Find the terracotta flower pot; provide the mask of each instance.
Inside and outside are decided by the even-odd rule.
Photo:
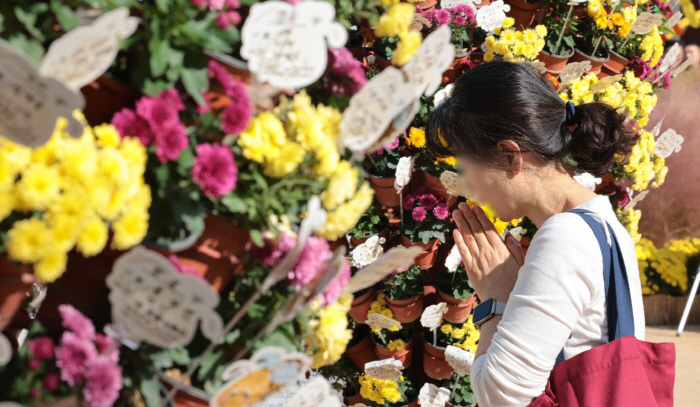
[[[453,83],[464,71],[465,67],[464,63],[470,59],[471,51],[471,46],[467,44],[467,48],[469,52],[466,54],[456,55],[454,59],[449,68],[445,71],[443,75],[448,79],[448,82]]]
[[[402,244],[407,247],[415,246],[419,246],[423,248],[423,252],[415,258],[414,263],[422,269],[427,269],[433,266],[436,260],[437,250],[441,240],[437,239],[433,240],[426,244],[421,242],[415,243],[411,242],[409,238],[402,234],[401,236],[402,240]]]
[[[345,354],[362,372],[366,363],[377,360],[377,356],[375,352],[374,343],[371,336],[371,331],[368,331],[363,339],[355,345],[346,349]]]
[[[387,218],[387,225],[381,232],[365,237],[357,239],[355,237],[351,236],[350,237],[350,247],[354,248],[367,241],[370,237],[375,236],[375,235],[380,237],[378,238],[383,238],[387,239],[388,237],[388,228],[389,224]]]
[[[505,0],[505,3],[511,6],[510,11],[506,13],[508,17],[512,17],[515,21],[514,25],[516,29],[523,30],[531,26],[535,18],[537,12],[542,3],[538,2],[531,4],[527,3],[522,0]]]
[[[413,342],[414,342],[412,338],[407,341],[405,345],[404,350],[400,351],[394,351],[390,350],[381,343],[379,342],[372,336],[375,344],[375,351],[379,359],[383,360],[392,358],[401,361],[405,368],[409,367],[412,361],[412,352]]]
[[[424,172],[424,185],[427,191],[428,192],[438,197],[443,199],[447,199],[449,195],[449,191],[445,188],[440,179],[433,176],[426,172]]]
[[[358,297],[353,300],[351,304],[351,308],[349,314],[357,323],[364,324],[367,318],[367,313],[370,308],[375,295],[376,290],[375,287],[371,287],[367,292]]]
[[[402,323],[410,323],[421,317],[423,309],[423,294],[404,300],[390,300],[385,293],[385,299],[394,316],[394,319]]]
[[[133,104],[140,96],[138,92],[128,86],[124,86],[107,76],[103,75],[94,81],[85,86],[80,90],[85,100],[85,107],[83,111],[85,117],[87,121],[92,127],[103,123],[109,123],[115,113],[125,107],[133,106]]]
[[[451,378],[454,372],[452,368],[446,360],[445,353],[446,348],[432,345],[433,333],[427,330],[423,337],[423,365],[426,375],[433,379],[440,380]]]
[[[492,4],[494,0],[482,0],[480,4],[474,4],[477,10],[488,5]]]
[[[599,77],[612,76],[616,75],[621,73],[624,69],[631,61],[619,54],[611,50],[608,50],[609,56],[609,60],[603,64]]]
[[[590,61],[592,68],[591,70],[585,71],[586,74],[592,72],[598,75],[601,71],[602,65],[609,60],[610,56],[609,52],[605,58],[595,58],[585,54],[576,48],[574,51],[574,55],[570,58],[570,62],[577,62]]]
[[[376,51],[374,54],[374,63],[377,68],[380,72],[388,67],[393,66],[393,65],[390,60],[388,60],[385,58],[376,54]]]
[[[174,407],[209,407],[209,396],[203,391],[199,389],[187,386],[178,391],[173,397]],[[166,389],[170,391],[171,388],[170,379],[161,377],[161,381]]]
[[[197,238],[194,244],[190,247],[183,243],[185,247],[180,251],[178,247],[148,246],[167,257],[175,255],[183,266],[192,268],[210,283],[215,290],[220,291],[225,288],[232,279],[242,268],[244,262],[240,260],[247,254],[249,246],[249,231],[218,216],[208,215],[205,219],[205,228],[203,234]]]
[[[415,400],[408,404],[401,407],[416,407],[420,405],[419,401],[420,400],[416,399]]]
[[[364,399],[363,398],[360,394],[357,394],[352,396],[344,398],[344,402],[346,406],[352,406],[358,403],[362,403]]]
[[[412,3],[417,5],[420,9],[424,11],[424,12],[432,10],[436,7],[437,3],[437,0],[428,0],[417,3]]]
[[[554,55],[542,50],[538,55],[538,60],[544,63],[547,71],[551,75],[557,77],[561,72],[564,68],[569,60],[573,56],[573,52],[567,55]]]
[[[34,279],[31,267],[26,265],[18,266],[13,265],[9,260],[6,253],[0,256],[0,332],[6,328],[10,323],[22,304],[27,298],[27,292],[31,289]]]
[[[448,309],[447,313],[443,315],[443,319],[454,324],[461,324],[466,321],[471,313],[474,303],[476,300],[476,295],[474,294],[465,300],[460,300],[438,289],[437,293],[440,299],[446,303]]]
[[[387,207],[398,207],[400,204],[400,199],[399,195],[394,187],[395,178],[381,178],[370,175],[370,183],[375,192],[375,195],[378,201],[383,205]]]

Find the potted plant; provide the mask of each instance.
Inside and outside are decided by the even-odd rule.
[[[425,18],[431,22],[428,33],[431,33],[446,23],[451,28],[451,42],[455,47],[455,59],[444,74],[451,82],[462,73],[465,63],[471,53],[470,32],[469,25],[475,22],[475,13],[473,8],[464,4],[460,4],[452,8],[446,9],[437,9],[431,10],[425,13]]]
[[[418,406],[418,398],[419,388],[408,376],[402,376],[398,382],[386,380],[376,379],[364,374],[359,377],[360,389],[360,393],[368,406],[375,407],[411,407]]]
[[[516,29],[523,30],[529,27],[533,22],[538,11],[541,6],[541,2],[532,0],[505,0],[506,4],[510,5],[510,11],[506,13],[508,17],[512,17],[514,20]]]
[[[468,318],[471,313],[473,305],[476,300],[476,296],[467,275],[466,270],[462,264],[453,272],[439,272],[436,279],[436,288],[439,298],[447,304],[448,311],[442,318],[451,323],[464,323]]]
[[[388,233],[389,221],[386,215],[376,210],[374,206],[370,206],[360,218],[358,222],[348,234],[350,237],[350,243],[351,247],[355,247],[365,242],[369,238],[375,235],[379,236],[381,238],[388,238]]]
[[[394,187],[396,168],[400,159],[403,155],[400,149],[403,142],[401,137],[397,137],[394,142],[375,152],[366,155],[363,163],[363,167],[369,175],[371,185],[375,192],[376,199],[383,205],[387,207],[397,207],[401,204],[399,195]]]
[[[545,64],[548,73],[555,77],[559,75],[564,68],[574,52],[574,37],[578,31],[578,21],[572,14],[564,27],[568,13],[569,7],[565,2],[560,3],[547,3],[544,7],[548,8],[548,10],[542,24],[547,27],[547,34],[545,40],[545,46],[539,53],[537,59]]]
[[[360,393],[360,385],[358,380],[362,371],[364,370],[364,365],[359,369],[348,360],[349,359],[344,357],[334,364],[322,367],[316,370],[318,374],[329,380],[334,390],[342,394],[346,405],[352,405],[363,402],[363,398]]]
[[[356,323],[361,324],[365,324],[367,317],[367,313],[371,306],[375,297],[376,290],[375,286],[372,286],[353,293],[354,298],[351,304],[351,308],[349,314]],[[352,266],[352,272],[353,276],[358,269]]]
[[[451,407],[468,407],[473,405],[477,402],[471,386],[469,375],[461,375],[456,374],[451,378],[446,379],[441,383],[441,387],[453,390],[450,399],[445,405]]]
[[[402,324],[401,329],[397,326],[389,329],[372,330],[372,338],[375,344],[375,351],[379,359],[384,359],[393,358],[401,361],[405,367],[410,366],[412,359],[413,337],[412,327],[411,323]],[[377,294],[376,300],[372,302],[371,307],[367,313],[368,316],[374,313],[378,313],[388,318],[394,319],[393,313],[387,306],[387,302],[385,296],[381,292]]]
[[[359,324],[351,318],[348,318],[348,326],[353,332],[353,336],[347,346],[344,356],[357,366],[360,370],[364,370],[365,363],[376,360],[377,356],[375,352],[374,342],[372,340],[370,328],[364,324]]]
[[[513,27],[514,21],[512,17],[507,17],[503,22],[503,28],[493,35],[487,37],[484,42],[484,46],[486,50],[483,61],[502,60],[514,62],[531,61],[535,60],[538,56],[539,52],[546,46],[545,39],[548,34],[547,28],[543,25],[539,25],[534,28],[528,29],[521,32],[517,30]]]
[[[602,65],[609,60],[609,54],[602,39],[605,36],[609,33],[608,24],[609,17],[604,5],[599,0],[595,0],[586,4],[586,11],[589,17],[582,20],[580,27],[580,36],[575,39],[576,47],[575,45],[574,54],[570,59],[571,62],[578,62],[589,61],[592,68],[585,73],[594,72],[596,75],[600,73]]]
[[[396,320],[403,323],[413,322],[421,316],[423,309],[423,271],[416,265],[412,265],[404,270],[397,270],[385,278],[382,284],[382,291],[384,295],[388,306],[391,310]]]
[[[453,372],[445,358],[445,351],[447,346],[450,345],[475,353],[480,334],[472,322],[471,315],[464,324],[454,326],[448,323],[442,324],[435,332],[427,331],[423,334],[424,356],[424,370],[429,377],[436,379],[445,379],[451,377]]]
[[[423,248],[423,252],[415,258],[414,263],[422,269],[430,268],[434,264],[438,245],[445,242],[445,235],[450,229],[447,221],[449,214],[449,209],[443,200],[439,199],[433,194],[425,193],[425,188],[419,187],[405,198],[402,237],[402,242],[405,247],[417,245]]]

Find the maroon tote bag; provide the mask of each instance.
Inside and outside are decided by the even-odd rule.
[[[530,403],[528,407],[601,407],[605,406],[624,407],[673,407],[673,390],[675,375],[675,346],[671,343],[653,343],[637,340],[634,336],[634,324],[629,286],[622,256],[614,231],[608,224],[612,245],[608,246],[603,226],[589,215],[587,210],[575,209],[570,211],[581,216],[592,229],[600,245],[603,257],[609,337],[609,343],[589,350],[564,361],[563,350],[551,374],[545,391]]]

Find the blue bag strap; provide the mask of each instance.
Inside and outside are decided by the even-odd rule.
[[[594,212],[582,209],[574,209],[569,212],[579,215],[591,228],[600,246],[603,259],[603,269],[606,298],[606,308],[608,323],[608,330],[609,342],[624,336],[635,336],[634,321],[629,284],[622,254],[617,238],[610,224],[606,222],[611,239],[611,246],[608,245],[606,235],[602,225],[590,215]],[[555,361],[555,366],[565,359],[563,348]]]

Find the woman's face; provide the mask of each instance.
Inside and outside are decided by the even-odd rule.
[[[513,219],[522,216],[515,213],[514,196],[513,179],[508,176],[509,172],[500,168],[495,167],[474,159],[466,155],[458,156],[458,165],[460,169],[461,176],[461,180],[464,184],[469,197],[480,204],[489,204],[496,212],[500,219]]]

